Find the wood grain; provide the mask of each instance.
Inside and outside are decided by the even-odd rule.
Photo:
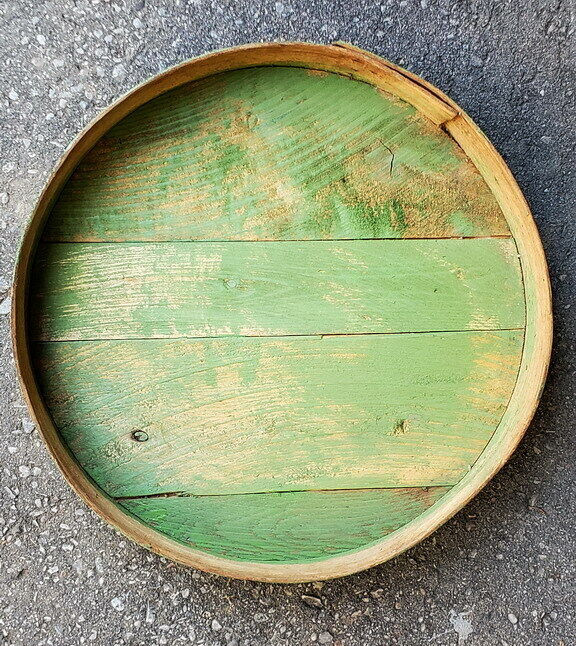
[[[46,340],[68,340],[120,338],[195,337],[230,335],[269,335],[371,333],[520,328],[525,323],[519,262],[512,239],[480,239],[476,240],[450,240],[258,242],[127,244],[50,244],[40,246],[32,301],[37,337]]]
[[[302,43],[269,43],[241,47],[214,53],[183,63],[140,86],[118,101],[82,132],[66,153],[45,187],[23,238],[15,274],[12,323],[16,363],[24,392],[39,429],[62,472],[81,497],[105,519],[140,544],[177,561],[230,576],[270,581],[310,581],[352,573],[390,558],[421,540],[469,501],[506,461],[522,436],[535,410],[544,381],[549,360],[552,335],[550,289],[542,246],[528,207],[508,168],[488,141],[457,105],[435,87],[403,69],[350,46],[327,47]],[[520,258],[526,296],[526,338],[518,380],[501,421],[485,449],[465,476],[437,502],[409,522],[381,539],[353,551],[301,563],[243,561],[218,555],[178,541],[146,524],[104,494],[74,459],[51,417],[38,384],[39,375],[32,363],[37,344],[29,344],[28,287],[33,268],[35,250],[50,209],[76,166],[110,128],[147,102],[190,81],[197,81],[222,72],[261,65],[308,67],[348,75],[397,96],[410,104],[434,123],[443,127],[456,141],[455,151],[461,155],[460,147],[476,166],[499,205],[516,244]],[[243,223],[240,228],[246,240],[262,233],[244,229]],[[86,229],[87,240],[98,227],[92,222]],[[467,235],[459,225],[456,235]]]
[[[487,444],[505,409],[516,379],[522,344],[521,332],[498,332],[314,337],[78,342],[41,343],[35,347],[40,360],[38,368],[47,405],[70,450],[94,480],[111,496],[132,496],[181,491],[196,494],[247,493],[290,490],[452,485],[466,473]],[[130,434],[136,429],[144,430],[150,438],[145,442],[135,442]]]
[[[265,563],[304,563],[349,552],[378,540],[400,527],[439,500],[450,489],[443,487],[435,487],[427,489],[411,488],[406,489],[272,493],[264,495],[201,496],[171,497],[119,500],[121,505],[143,522],[190,547],[225,558],[243,561],[257,561]]]
[[[47,224],[45,239],[60,241],[148,241],[169,240],[377,238],[510,235],[505,219],[479,173],[449,137],[406,103],[367,84],[340,75],[286,67],[263,67],[235,71],[187,84],[146,103],[109,131],[86,156],[66,185]]]

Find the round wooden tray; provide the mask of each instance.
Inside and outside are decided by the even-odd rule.
[[[505,163],[470,119],[448,97],[418,77],[353,46],[292,43],[244,46],[193,59],[148,81],[115,103],[75,140],[46,186],[24,237],[16,270],[13,318],[15,352],[24,391],[41,433],[69,483],[95,511],[136,542],[179,562],[234,577],[287,582],[338,577],[379,563],[414,545],[462,507],[508,459],[534,413],[545,378],[551,345],[550,291],[544,254],[530,211]]]

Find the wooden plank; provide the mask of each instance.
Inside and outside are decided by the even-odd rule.
[[[46,240],[58,241],[217,240],[230,239],[260,240],[509,235],[507,223],[483,179],[452,139],[408,104],[368,84],[336,74],[286,67],[262,67],[232,71],[181,86],[146,103],[113,127],[85,157],[62,191],[45,231]]]
[[[34,348],[40,359],[37,372],[48,409],[71,451],[93,479],[111,496],[134,496],[179,491],[197,494],[248,493],[291,490],[450,485],[458,481],[477,459],[497,426],[514,385],[522,349],[522,332],[494,332],[316,337],[240,338],[39,343]],[[144,430],[149,440],[137,443],[131,435],[135,429]]]
[[[117,338],[198,337],[228,335],[272,335],[412,332],[475,329],[519,328],[524,324],[524,307],[519,266],[513,240],[506,239],[337,241],[306,242],[148,243],[112,244],[75,243],[41,245],[33,288],[34,335],[43,340],[67,340]]]
[[[417,488],[343,491],[319,491],[200,497],[196,496],[128,499],[119,500],[122,506],[150,526],[191,547],[219,556],[236,560],[270,563],[305,562],[337,555],[355,550],[380,539],[404,525],[439,500],[450,489],[443,487],[424,489]]]

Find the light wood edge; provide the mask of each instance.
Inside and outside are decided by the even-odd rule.
[[[444,94],[418,77],[374,55],[345,44],[326,46],[301,43],[272,43],[241,46],[209,54],[181,64],[139,86],[112,105],[84,130],[68,148],[46,184],[23,237],[15,270],[12,313],[12,333],[14,352],[20,383],[31,414],[52,456],[70,485],[94,511],[129,538],[152,551],[183,564],[231,577],[272,582],[304,582],[345,576],[386,561],[421,541],[463,507],[507,461],[525,432],[536,409],[545,380],[550,357],[552,338],[551,294],[546,261],[539,236],[528,206],[508,167],[487,139],[466,114]],[[475,164],[498,200],[516,242],[521,260],[526,296],[526,340],[518,379],[505,414],[487,447],[469,473],[440,501],[408,524],[373,545],[352,553],[304,564],[269,564],[235,561],[214,556],[185,546],[142,524],[101,491],[78,465],[62,441],[43,403],[31,364],[26,327],[26,300],[31,262],[44,220],[56,196],[81,158],[109,128],[141,104],[183,83],[228,70],[259,65],[283,65],[314,68],[346,74],[373,84],[402,98],[449,132]]]

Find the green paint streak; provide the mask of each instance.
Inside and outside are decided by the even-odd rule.
[[[217,494],[316,489],[450,485],[456,483],[480,455],[499,422],[515,382],[522,346],[522,332],[500,332],[317,337],[249,338],[41,343],[34,350],[40,361],[37,372],[49,411],[73,454],[93,479],[111,496],[132,496],[177,491]],[[131,431],[142,428],[150,438],[145,442],[133,442]]]
[[[271,563],[307,562],[338,555],[364,547],[397,529],[439,500],[450,489],[439,487],[426,490],[414,489],[289,493],[274,493],[263,495],[222,496],[214,497],[181,497],[122,500],[121,505],[138,518],[163,533],[191,547],[230,559]]]
[[[478,239],[470,240],[339,241],[269,242],[252,243],[238,242],[214,243],[46,244],[40,247],[32,294],[37,336],[47,340],[242,335],[329,334],[515,328],[524,325],[524,309],[519,265],[512,239]],[[403,215],[399,210],[395,217],[400,223]]]
[[[182,86],[142,106],[113,128],[84,159],[65,187],[48,222],[45,235],[49,240],[145,241],[172,240],[362,238],[383,237],[448,237],[474,229],[478,235],[509,234],[507,224],[483,180],[450,137],[420,116],[411,106],[360,82],[335,74],[316,75],[306,70],[284,67],[264,67],[234,71]]]

